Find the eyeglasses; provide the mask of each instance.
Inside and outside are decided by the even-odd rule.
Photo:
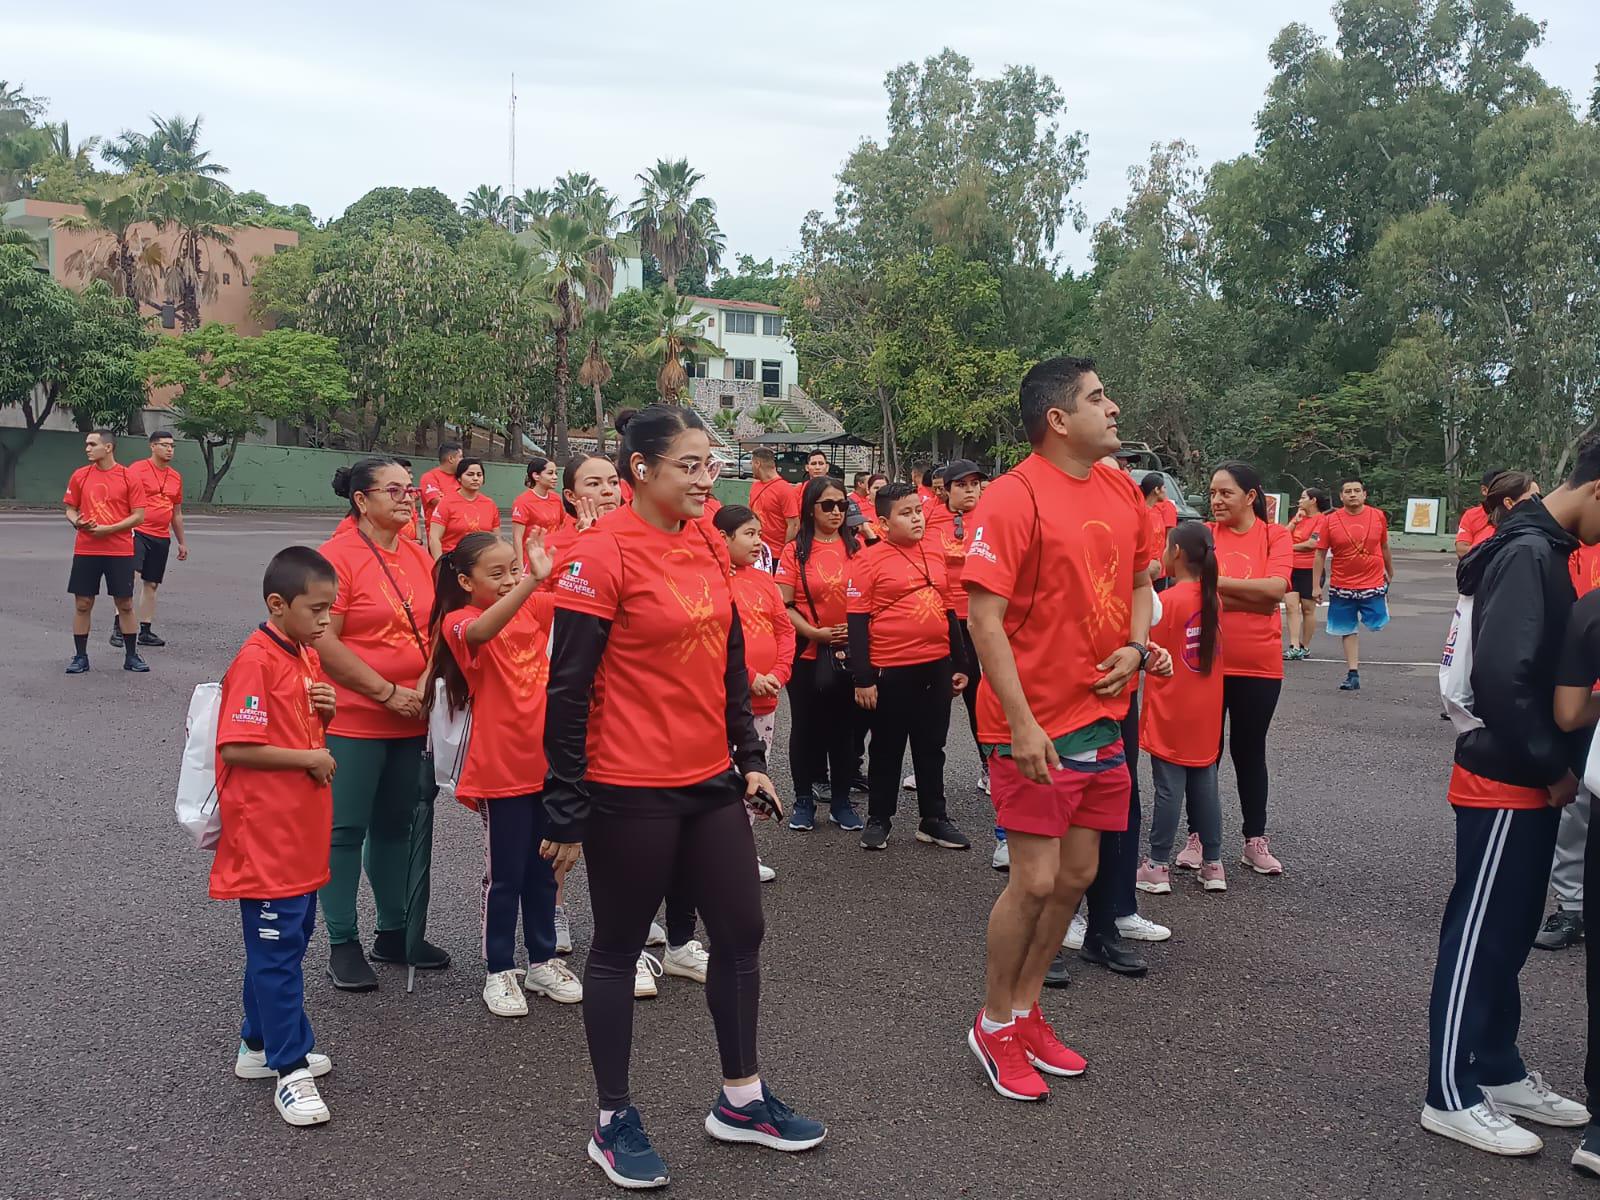
[[[705,460],[695,459],[664,459],[663,461],[670,462],[685,472],[691,480],[703,474],[710,481],[715,481],[720,475],[723,465],[722,460],[713,457]]]
[[[842,500],[824,499],[816,502],[815,507],[824,513],[839,513],[848,511],[848,501]]]
[[[365,494],[383,493],[387,495],[393,503],[399,503],[402,499],[413,498],[420,495],[420,489],[413,485],[390,484],[385,486],[365,489]]]

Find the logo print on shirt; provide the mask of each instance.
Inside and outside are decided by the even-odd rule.
[[[1097,655],[1103,656],[1115,647],[1110,644],[1111,639],[1120,642],[1131,625],[1131,607],[1118,593],[1121,564],[1121,552],[1115,544],[1115,534],[1109,525],[1101,521],[1087,521],[1082,528],[1084,539],[1083,558],[1088,577],[1091,604],[1080,620]]]
[[[1253,568],[1253,563],[1250,555],[1243,551],[1230,551],[1223,558],[1223,568],[1219,572],[1223,577],[1237,579],[1254,579]]]
[[[981,558],[992,563],[997,563],[997,556],[984,540],[984,527],[978,526],[974,532],[972,543],[967,550],[967,557]]]
[[[726,646],[728,633],[726,627],[717,619],[715,602],[709,581],[702,572],[694,573],[699,586],[697,595],[686,595],[669,570],[664,575],[668,589],[680,605],[688,622],[671,644],[670,650],[682,664],[702,651],[712,656],[720,654]],[[673,558],[694,559],[693,551],[685,549],[669,551],[661,557],[664,564]]]

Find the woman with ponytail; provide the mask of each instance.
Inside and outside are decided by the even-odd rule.
[[[543,457],[533,457],[527,464],[524,490],[512,505],[513,544],[524,559],[524,571],[529,567],[523,550],[534,528],[543,529],[548,547],[548,537],[565,523],[566,517],[560,493],[561,477],[554,460]]]
[[[330,628],[318,643],[323,672],[336,689],[337,713],[327,732],[327,744],[339,768],[334,778],[330,878],[319,894],[330,941],[329,974],[336,988],[363,992],[378,987],[378,979],[361,947],[357,922],[357,897],[364,860],[377,911],[377,933],[370,958],[384,962],[404,962],[410,852],[409,837],[427,731],[420,681],[427,659],[424,628],[434,602],[433,568],[428,552],[403,532],[415,515],[416,493],[407,470],[390,458],[369,456],[335,473],[333,491],[350,502],[351,525],[345,525],[319,550],[337,571],[338,587]],[[427,944],[411,965],[436,969],[449,965],[449,954]]]
[[[1221,859],[1221,817],[1217,780],[1223,709],[1223,671],[1217,561],[1211,529],[1198,522],[1184,522],[1170,531],[1162,560],[1165,576],[1172,581],[1162,597],[1162,618],[1151,631],[1151,640],[1170,649],[1175,666],[1170,678],[1147,675],[1141,737],[1150,756],[1156,796],[1149,831],[1150,856],[1138,872],[1137,888],[1157,895],[1171,892],[1170,865],[1180,812],[1185,802],[1201,848],[1200,883],[1206,891],[1226,891],[1225,873]]]

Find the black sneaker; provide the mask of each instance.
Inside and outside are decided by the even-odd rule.
[[[1535,946],[1541,949],[1555,951],[1571,948],[1583,942],[1585,933],[1583,916],[1580,911],[1559,909],[1549,915],[1535,939]]]
[[[850,789],[853,793],[868,794],[870,790],[870,783],[864,775],[858,773],[851,779]]]
[[[1106,967],[1113,972],[1131,977],[1142,977],[1149,971],[1148,962],[1130,947],[1120,935],[1091,935],[1086,938],[1079,955],[1086,961]]]
[[[119,629],[113,629],[108,640],[110,645],[117,648],[124,648],[124,637]]]
[[[406,935],[403,929],[377,932],[370,954],[371,961],[415,966],[418,970],[439,970],[450,966],[451,956],[447,951],[424,940],[415,958],[408,958],[406,951]]]
[[[86,654],[75,654],[70,660],[64,673],[70,675],[85,673],[90,670],[90,662]]]
[[[964,850],[970,848],[970,842],[952,822],[946,818],[924,820],[920,823],[915,835],[916,840],[948,849]]]
[[[1590,1124],[1585,1128],[1582,1138],[1571,1159],[1571,1166],[1579,1172],[1600,1179],[1600,1125]]]
[[[123,667],[125,671],[140,673],[148,673],[150,669],[147,663],[136,653],[126,655]]]
[[[881,851],[885,849],[889,839],[890,829],[889,822],[878,819],[869,819],[860,842],[862,849],[874,851]]]
[[[142,630],[138,633],[136,641],[138,646],[153,647],[165,647],[166,641],[148,630]]]
[[[327,973],[334,986],[341,990],[360,992],[375,990],[379,982],[358,941],[336,943],[331,946]]]
[[[1339,686],[1339,690],[1346,691],[1357,691],[1361,690],[1361,683],[1358,671],[1348,671],[1345,679]]]
[[[1044,980],[1044,986],[1051,988],[1063,988],[1069,985],[1070,981],[1067,965],[1067,955],[1064,950],[1057,953],[1046,973]]]

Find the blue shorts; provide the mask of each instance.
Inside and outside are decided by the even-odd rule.
[[[1328,635],[1342,637],[1358,633],[1358,622],[1372,632],[1382,630],[1390,621],[1386,595],[1383,591],[1355,595],[1332,592],[1330,596],[1325,630]]]

